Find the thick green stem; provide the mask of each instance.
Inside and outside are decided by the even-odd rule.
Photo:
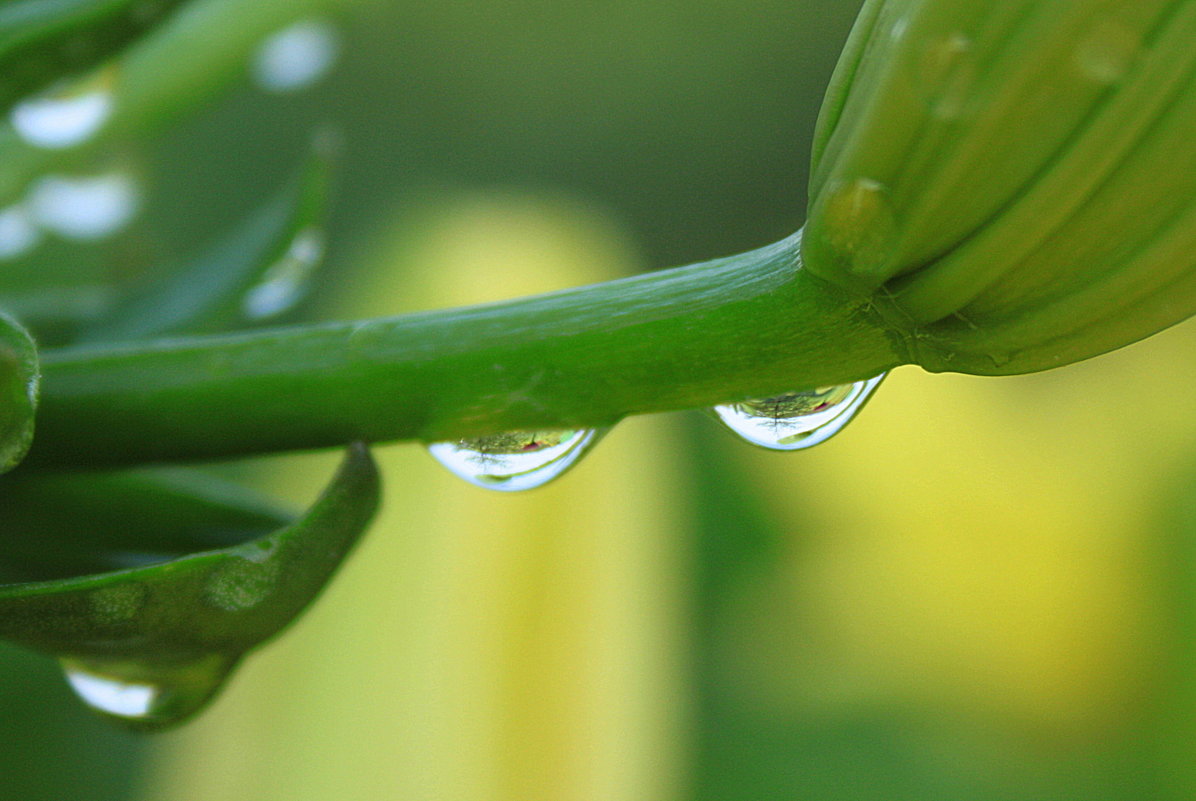
[[[366,321],[46,354],[38,431],[28,464],[69,468],[218,457],[339,445],[352,440],[442,440],[517,429],[607,426],[630,414],[689,408],[869,377],[908,360],[903,343],[866,307],[799,269],[797,236],[773,246],[727,259],[505,303]]]

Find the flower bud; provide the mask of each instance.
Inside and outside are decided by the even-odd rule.
[[[1143,338],[1196,312],[1196,1],[1161,0],[867,0],[838,66],[820,116],[813,155],[809,218],[801,247],[806,270],[851,292],[870,296],[893,324],[910,333],[920,362],[929,369],[984,373],[1027,373],[1084,359]]]

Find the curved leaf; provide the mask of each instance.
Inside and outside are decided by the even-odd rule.
[[[34,416],[37,404],[40,378],[37,350],[27,332],[12,318],[0,313],[0,473],[4,473],[18,464],[28,450],[33,438]]]
[[[241,486],[218,480],[192,470],[179,469],[79,475],[19,472],[0,480],[0,581],[42,581],[144,566],[196,552],[228,547],[263,536],[291,523],[294,518]]]
[[[97,64],[115,53],[159,22],[183,0],[11,0],[0,7],[0,75],[0,108],[6,108],[26,95],[46,86],[53,81]]]
[[[201,709],[215,695],[242,656],[289,624],[317,595],[364,530],[376,509],[380,490],[377,471],[365,445],[353,445],[328,489],[301,519],[270,534],[239,545],[186,556],[151,566],[77,578],[0,586],[0,637],[59,657],[76,692],[97,711],[137,728],[158,728],[178,723]]]
[[[332,147],[329,136],[316,136],[309,158],[297,176],[240,224],[191,263],[170,272],[168,278],[113,310],[110,318],[86,331],[84,341],[130,340],[168,334],[210,332],[276,320],[301,301],[314,274],[323,261],[325,217],[331,179]]]

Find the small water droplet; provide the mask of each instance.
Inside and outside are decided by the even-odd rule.
[[[310,86],[324,76],[335,62],[339,48],[339,36],[335,27],[324,20],[310,19],[297,22],[267,37],[260,46],[254,59],[253,76],[258,86],[267,91],[278,93],[294,92]]]
[[[824,212],[826,240],[843,267],[858,276],[882,281],[889,277],[887,272],[893,259],[893,243],[897,238],[898,223],[886,186],[870,178],[857,178],[834,187],[826,203]]]
[[[224,684],[236,661],[217,653],[193,660],[163,665],[138,661],[100,660],[64,658],[61,662],[67,682],[78,697],[91,709],[134,728],[148,729],[169,726],[182,721],[204,707]]]
[[[784,451],[804,449],[822,443],[840,431],[852,420],[884,378],[884,374],[864,381],[791,393],[766,398],[716,406],[712,409],[725,425],[744,440],[765,448]]]
[[[261,280],[245,294],[242,304],[243,315],[250,320],[263,320],[279,315],[294,307],[306,294],[309,279],[324,257],[325,243],[323,232],[315,228],[305,228],[294,237],[283,256],[263,273]]]
[[[84,241],[98,240],[114,234],[130,222],[137,212],[140,200],[138,187],[131,176],[123,172],[114,172],[91,176],[74,176],[52,175],[41,178],[31,189],[27,200],[31,218],[44,228],[66,238]]]
[[[1120,80],[1129,70],[1140,50],[1142,43],[1139,34],[1115,20],[1101,18],[1075,48],[1074,57],[1075,64],[1083,75],[1098,83],[1113,84]]]
[[[558,477],[578,461],[602,437],[596,429],[576,430],[547,430],[528,432],[513,432],[483,437],[431,444],[427,446],[429,453],[456,475],[480,487],[503,491],[519,491],[539,487]]]
[[[204,589],[205,598],[210,604],[227,611],[242,611],[250,609],[261,603],[276,589],[281,573],[280,561],[266,559],[271,553],[268,543],[265,548],[255,543],[250,549],[243,550],[244,558],[232,560],[215,570],[209,578]]]
[[[972,96],[977,74],[977,68],[972,40],[966,34],[957,31],[930,41],[922,55],[920,80],[917,85],[925,88],[927,104],[932,115],[942,120],[954,120],[963,116],[967,109],[969,100]]]
[[[12,260],[25,255],[33,250],[41,241],[41,232],[32,221],[28,212],[22,204],[16,204],[0,210],[0,260]]]
[[[99,621],[105,624],[119,623],[135,619],[143,604],[147,594],[146,588],[139,584],[127,583],[99,589],[92,593],[89,600],[94,614]]]
[[[15,131],[29,144],[46,149],[65,149],[81,144],[96,134],[110,117],[114,106],[114,72],[104,69],[90,80],[57,87],[48,92],[25,100],[15,105],[10,112],[10,121]]]

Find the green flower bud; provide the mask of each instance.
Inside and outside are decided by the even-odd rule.
[[[911,333],[919,362],[930,369],[992,374],[1028,372],[1078,361],[1146,337],[1196,312],[1196,0],[867,0],[838,66],[820,116],[813,155],[809,218],[801,250],[808,271],[852,292],[871,297],[893,325]]]

